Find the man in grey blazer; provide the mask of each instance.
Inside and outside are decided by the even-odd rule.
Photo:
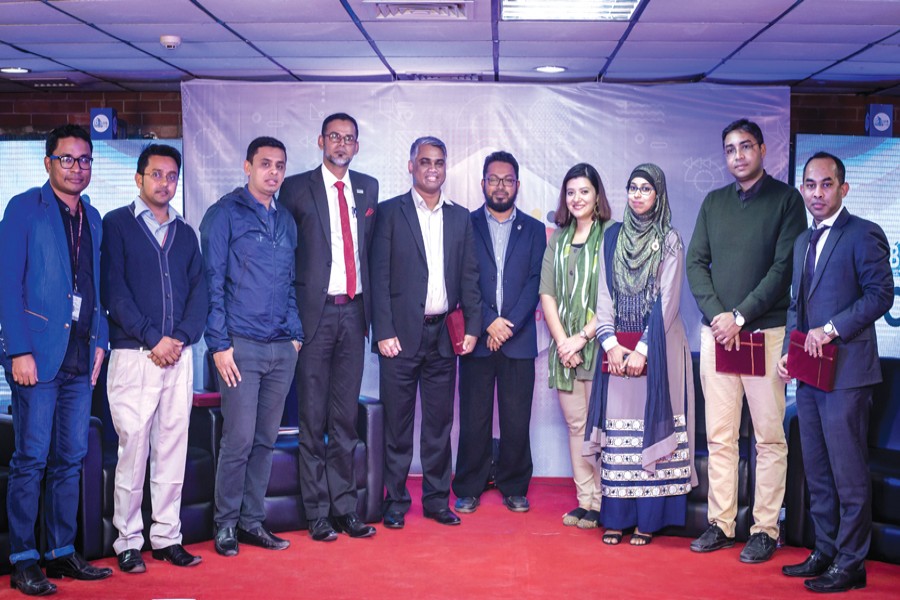
[[[297,222],[298,236],[296,255],[296,297],[307,341],[299,354],[295,378],[299,407],[300,443],[299,477],[310,537],[317,541],[334,541],[337,537],[336,530],[355,538],[374,536],[375,528],[363,523],[356,512],[357,494],[353,469],[353,452],[357,442],[357,405],[363,372],[365,345],[371,314],[371,294],[368,261],[378,198],[378,181],[371,177],[348,168],[359,149],[357,121],[347,113],[335,113],[324,119],[317,146],[324,152],[320,168],[286,178],[279,198]]]
[[[778,365],[779,375],[788,382],[787,359],[790,332],[797,329],[807,334],[804,352],[821,357],[824,344],[837,345],[835,386],[830,393],[800,382],[796,394],[804,468],[810,495],[810,510],[816,534],[815,549],[802,564],[783,566],[784,575],[807,578],[804,585],[814,592],[841,592],[866,586],[865,559],[869,548],[871,533],[870,477],[867,460],[867,436],[873,386],[881,381],[875,324],[893,305],[893,279],[889,264],[889,246],[883,230],[875,223],[850,214],[841,201],[849,190],[842,160],[823,151],[812,156],[805,165],[801,190],[807,209],[813,217],[813,227],[800,235],[795,244],[791,303],[788,311],[783,356]]]
[[[422,498],[424,516],[445,525],[458,525],[461,521],[449,508],[451,464],[450,431],[452,427],[456,358],[446,325],[446,315],[460,305],[464,314],[465,334],[460,351],[465,355],[473,350],[481,329],[481,298],[471,220],[468,210],[451,202],[442,192],[446,171],[446,145],[435,137],[422,137],[412,144],[408,168],[413,180],[412,190],[379,205],[371,258],[372,295],[374,348],[380,353],[380,396],[385,412],[385,479],[384,525],[389,528],[402,529],[411,503],[406,484],[413,453],[413,437],[416,395],[419,390],[422,404],[421,457],[423,471]]]

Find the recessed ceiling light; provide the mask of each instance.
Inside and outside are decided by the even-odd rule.
[[[0,72],[7,74],[26,74],[30,72],[30,69],[19,67],[4,67],[0,68]]]
[[[502,0],[501,14],[502,20],[561,21],[629,21],[641,0]]]
[[[551,74],[556,74],[564,72],[567,70],[565,67],[559,66],[549,65],[537,67],[536,66],[535,70],[542,73]]]

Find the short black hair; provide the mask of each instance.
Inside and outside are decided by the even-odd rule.
[[[45,146],[46,152],[46,156],[50,156],[54,154],[57,148],[60,139],[73,137],[87,141],[92,153],[93,149],[93,145],[89,133],[82,127],[78,125],[68,124],[54,128],[48,135]]]
[[[357,122],[353,117],[348,114],[341,112],[338,113],[335,113],[328,116],[323,120],[321,134],[324,136],[326,132],[327,125],[331,122],[337,120],[342,120],[352,122],[355,132],[355,136],[359,138],[359,130]]]
[[[247,162],[252,163],[252,159],[260,148],[265,147],[271,147],[281,149],[285,154],[286,159],[286,149],[284,144],[279,140],[273,137],[265,136],[261,136],[253,140],[248,147],[246,157]]]
[[[756,123],[744,118],[731,122],[723,131],[722,134],[722,139],[723,145],[727,135],[736,130],[745,131],[754,137],[759,145],[764,144],[764,138],[760,127]]]
[[[513,166],[516,178],[519,179],[519,166],[517,161],[511,153],[504,151],[497,151],[488,155],[485,159],[483,169],[483,178],[486,177],[489,165],[494,162],[501,162],[510,164]]]
[[[807,168],[812,160],[821,159],[829,159],[835,162],[836,169],[836,173],[839,185],[843,185],[845,183],[846,169],[844,164],[840,158],[830,153],[823,151],[819,151],[812,155],[805,163],[803,171],[803,176],[805,180]]]
[[[138,159],[137,166],[137,174],[143,174],[147,167],[151,156],[159,156],[172,158],[175,162],[180,172],[182,161],[181,153],[175,148],[171,146],[160,144],[150,144],[144,147]]]

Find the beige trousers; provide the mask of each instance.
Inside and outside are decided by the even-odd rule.
[[[599,475],[595,475],[595,470],[590,458],[582,455],[589,401],[591,392],[592,381],[575,380],[572,392],[558,391],[560,405],[568,427],[571,460],[578,504],[580,508],[599,511],[601,502],[601,491],[599,479]]]
[[[766,375],[756,377],[715,372],[715,341],[709,326],[702,326],[701,333],[700,372],[706,408],[706,422],[709,463],[708,521],[717,524],[729,538],[734,536],[737,510],[738,464],[738,442],[743,396],[746,395],[756,441],[757,462],[756,466],[752,533],[763,532],[775,540],[778,536],[778,518],[784,495],[787,463],[787,449],[783,424],[785,409],[785,385],[777,375],[776,364],[780,360],[785,327],[765,329]]]
[[[188,430],[193,391],[192,349],[186,345],[177,364],[165,368],[155,367],[146,350],[112,350],[108,370],[107,389],[112,420],[118,436],[118,460],[115,475],[113,526],[120,532],[112,547],[117,554],[129,549],[140,550],[144,543],[141,508],[148,455],[150,459],[150,487],[153,523],[150,528],[150,543],[155,550],[182,543],[180,511],[187,450]]]

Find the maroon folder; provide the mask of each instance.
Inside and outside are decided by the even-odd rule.
[[[727,373],[756,376],[762,376],[766,375],[765,336],[763,332],[743,332],[739,332],[740,346],[739,350],[734,347],[728,352],[723,345],[717,343],[715,346],[716,372]]]
[[[461,307],[449,312],[446,318],[446,324],[454,350],[457,355],[462,354],[464,348],[462,348],[465,336],[465,326],[464,317]]]
[[[218,392],[195,392],[193,394],[192,406],[197,407],[219,407],[221,404],[221,398]]]
[[[619,345],[633,352],[642,335],[642,332],[616,332],[615,335]],[[604,374],[609,372],[609,365],[606,353],[604,352],[602,357],[601,370]],[[647,366],[645,362],[644,368],[640,375],[641,376],[645,376],[647,372]]]
[[[790,335],[787,363],[787,369],[790,376],[802,382],[827,392],[833,391],[834,387],[837,347],[831,344],[822,345],[823,356],[819,358],[810,356],[804,349],[806,334],[794,329]]]

